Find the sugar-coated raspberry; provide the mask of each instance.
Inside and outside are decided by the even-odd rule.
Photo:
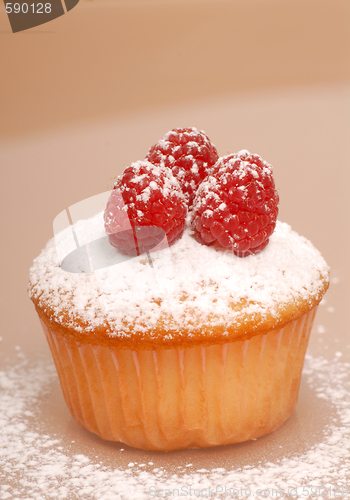
[[[123,253],[130,255],[139,255],[150,250],[158,245],[163,241],[164,246],[173,244],[176,240],[180,238],[184,230],[187,208],[181,188],[170,170],[163,166],[156,166],[146,161],[139,161],[126,168],[115,184],[108,201],[104,214],[105,229],[111,244]]]
[[[214,165],[218,159],[218,154],[216,149],[207,136],[204,131],[199,131],[193,127],[191,128],[177,128],[170,131],[159,141],[155,145],[151,147],[146,157],[151,163],[158,165],[164,165],[172,170],[173,174],[177,178],[184,193],[187,205],[191,208],[197,190],[199,185],[208,174],[208,169]]]
[[[191,225],[195,235],[199,241],[205,244],[210,244],[216,241],[223,247],[227,248],[240,257],[258,253],[265,248],[275,227],[278,213],[279,196],[275,188],[272,166],[255,154],[250,154],[247,150],[243,150],[238,153],[219,158],[210,175],[200,185],[194,202],[191,220]]]

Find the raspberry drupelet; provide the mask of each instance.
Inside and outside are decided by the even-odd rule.
[[[147,160],[156,165],[163,165],[171,169],[174,175],[178,180],[183,191],[188,208],[192,207],[194,198],[199,185],[208,174],[209,169],[215,164],[218,159],[218,154],[216,148],[211,142],[204,131],[199,131],[193,127],[191,128],[176,128],[170,131],[159,141],[155,145],[151,147],[146,157]]]
[[[104,214],[105,229],[111,244],[123,253],[130,255],[138,255],[150,251],[162,242],[164,247],[172,244],[181,237],[184,229],[187,209],[183,194],[178,182],[173,175],[170,169],[163,166],[156,166],[146,161],[138,161],[127,167],[115,184],[108,201]]]
[[[216,241],[223,247],[229,249],[235,254],[242,257],[257,253],[265,248],[275,227],[278,213],[279,196],[275,188],[272,167],[259,156],[243,150],[238,153],[219,158],[208,177],[200,185],[194,202],[191,220],[191,225],[195,235],[199,241],[205,244],[210,244]]]

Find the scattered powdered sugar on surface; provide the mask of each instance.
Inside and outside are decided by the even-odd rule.
[[[24,498],[28,499],[69,498],[81,498],[105,500],[144,499],[155,497],[224,498],[276,497],[281,498],[345,498],[349,495],[350,447],[350,383],[348,375],[350,364],[339,360],[340,356],[335,355],[333,360],[307,355],[304,371],[304,378],[313,394],[327,402],[335,417],[325,426],[320,440],[304,452],[270,461],[268,451],[263,462],[237,467],[218,467],[218,454],[213,458],[211,449],[205,450],[208,455],[208,468],[197,464],[193,453],[190,459],[183,458],[181,466],[175,470],[158,464],[158,458],[172,455],[155,453],[143,461],[127,460],[124,466],[118,465],[118,457],[123,456],[124,448],[112,449],[110,453],[115,453],[115,459],[111,465],[80,452],[78,442],[73,450],[63,443],[63,436],[47,431],[41,412],[41,403],[50,390],[50,384],[58,383],[53,365],[47,361],[28,362],[20,352],[22,358],[19,364],[10,366],[0,372],[0,499]],[[306,418],[318,419],[316,415],[311,415]]]
[[[74,327],[74,317],[81,317],[89,323],[91,329],[104,324],[106,316],[113,328],[112,335],[129,336],[130,323],[134,332],[144,332],[164,314],[169,331],[180,330],[184,325],[189,331],[198,319],[209,325],[222,325],[224,317],[227,325],[238,324],[243,315],[259,313],[263,318],[266,314],[278,315],[278,308],[294,299],[311,300],[322,287],[322,279],[328,279],[328,267],[321,255],[309,241],[292,231],[289,225],[279,221],[266,249],[257,255],[241,258],[215,245],[208,246],[198,243],[187,228],[180,240],[170,247],[152,252],[150,261],[145,255],[126,259],[118,253],[107,241],[104,230],[102,212],[91,219],[75,223],[76,234],[84,234],[84,241],[94,241],[100,263],[99,268],[92,273],[69,273],[60,267],[56,252],[55,244],[52,239],[34,263],[30,273],[30,295],[39,300],[39,304],[49,303],[55,310],[55,317],[58,322],[65,311],[71,316]],[[59,235],[60,255],[69,254],[72,240],[70,228]],[[245,302],[244,306],[236,308],[231,305]],[[125,326],[125,321],[130,322],[129,326]],[[81,263],[77,260],[76,269]]]

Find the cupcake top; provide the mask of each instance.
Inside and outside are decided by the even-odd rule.
[[[123,348],[147,349],[158,348],[178,348],[229,342],[242,339],[280,327],[307,312],[319,303],[328,287],[329,268],[319,252],[309,241],[292,230],[289,225],[278,221],[267,247],[258,254],[242,258],[214,243],[209,246],[199,244],[194,237],[188,224],[181,239],[168,248],[164,248],[134,257],[122,255],[109,244],[104,228],[103,212],[75,224],[76,233],[85,234],[85,241],[89,241],[90,256],[84,259],[80,250],[70,253],[71,229],[63,230],[56,241],[52,239],[34,262],[30,271],[29,294],[41,318],[51,329],[66,336],[73,336],[82,342],[103,344]],[[68,256],[60,263],[56,251],[58,239],[61,251]]]

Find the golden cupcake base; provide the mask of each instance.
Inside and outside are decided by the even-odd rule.
[[[170,450],[197,447],[209,447],[247,441],[270,433],[282,425],[294,410],[297,401],[302,369],[309,337],[317,307],[281,328],[243,340],[225,344],[184,349],[130,350],[87,344],[53,333],[41,320],[55,363],[65,400],[72,415],[82,426],[104,439],[122,442],[133,447],[150,450]]]

